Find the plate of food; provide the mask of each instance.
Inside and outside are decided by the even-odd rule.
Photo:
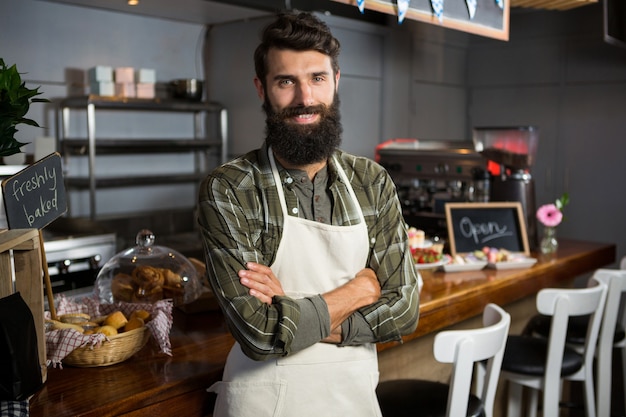
[[[447,261],[442,253],[442,245],[431,245],[431,247],[423,248],[411,248],[411,251],[414,262],[417,269],[423,269],[436,268],[442,265]]]
[[[507,269],[520,269],[532,267],[537,262],[536,258],[529,257],[522,253],[511,252],[504,249],[489,248],[485,247],[482,252],[485,253],[489,268],[502,270]]]
[[[500,270],[511,269],[523,269],[532,267],[537,261],[537,258],[527,257],[520,257],[512,259],[493,263],[489,263],[487,267]]]
[[[444,265],[445,261],[446,260],[442,259],[440,260],[435,262],[425,263],[415,263],[415,265],[416,269],[420,270],[421,269],[434,269]]]
[[[449,255],[445,255],[446,262],[441,265],[440,269],[446,272],[456,272],[477,271],[483,269],[487,264],[486,259],[479,259],[471,254],[458,254],[453,257]]]

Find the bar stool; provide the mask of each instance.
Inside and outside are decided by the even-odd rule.
[[[586,413],[588,417],[596,416],[593,377],[593,361],[608,287],[592,275],[587,288],[567,289],[543,289],[537,294],[536,305],[539,313],[552,317],[550,331],[547,338],[524,335],[509,335],[502,364],[501,378],[508,381],[509,394],[507,412],[508,417],[520,416],[523,403],[522,399],[524,387],[530,388],[530,398],[527,415],[536,416],[538,405],[538,391],[543,392],[542,400],[543,416],[559,416],[559,404],[561,397],[562,379],[584,381]],[[566,345],[566,335],[569,318],[583,315],[590,315],[590,325],[585,338],[584,349],[580,352]]]
[[[611,412],[611,404],[612,370],[613,348],[621,349],[624,368],[622,373],[626,377],[626,334],[623,326],[626,321],[626,313],[618,321],[622,296],[626,291],[626,267],[621,270],[599,269],[593,275],[608,287],[606,303],[602,316],[602,322],[596,352],[596,383],[597,417],[609,416]],[[589,321],[589,315],[572,318],[568,324],[566,340],[574,349],[579,349],[584,343]],[[525,334],[547,337],[550,328],[551,316],[537,315],[530,319],[524,330]],[[626,258],[621,262],[626,264]]]
[[[479,416],[492,417],[493,407],[504,348],[510,324],[510,315],[497,305],[489,303],[483,311],[483,327],[478,329],[441,331],[435,337],[433,350],[435,359],[440,362],[453,364],[450,384],[431,381],[412,379],[393,380],[381,382],[376,390],[383,417],[455,416]],[[485,378],[481,385],[482,389],[479,396],[470,394],[474,364],[481,361],[487,362],[487,370],[484,374]]]

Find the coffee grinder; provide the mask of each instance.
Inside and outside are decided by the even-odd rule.
[[[486,127],[474,128],[473,135],[475,150],[488,160],[488,169],[491,175],[490,201],[520,201],[525,216],[529,247],[536,250],[538,244],[535,211],[535,192],[534,183],[530,171],[536,154],[538,138],[538,129],[531,126],[524,127]]]

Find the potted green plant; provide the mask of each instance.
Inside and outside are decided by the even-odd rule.
[[[15,140],[15,135],[18,130],[15,126],[22,124],[39,127],[38,123],[31,119],[25,117],[32,102],[49,102],[49,100],[35,97],[41,94],[39,88],[31,89],[27,88],[21,78],[16,66],[7,67],[3,59],[0,57],[0,157],[9,156],[21,152],[21,147],[27,144]]]

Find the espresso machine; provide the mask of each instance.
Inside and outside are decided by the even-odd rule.
[[[387,169],[396,186],[402,207],[404,218],[408,225],[421,229],[430,239],[447,241],[447,226],[445,214],[445,202],[488,202],[490,193],[490,180],[487,168],[487,160],[475,150],[472,142],[438,141],[426,141],[415,139],[392,139],[378,145],[376,149],[376,160]]]
[[[530,126],[523,127],[479,127],[473,129],[473,139],[475,150],[488,160],[488,168],[491,176],[490,201],[520,201],[525,215],[529,247],[535,250],[538,244],[537,232],[534,182],[530,172],[536,154],[538,142],[538,128]]]

